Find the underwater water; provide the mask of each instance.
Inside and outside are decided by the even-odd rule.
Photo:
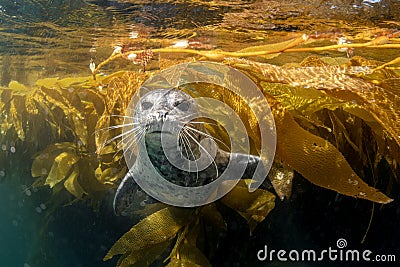
[[[398,165],[400,154],[400,108],[400,0],[266,1],[200,1],[70,0],[0,0],[0,266],[34,267],[39,266],[130,266],[128,255],[138,257],[138,266],[271,266],[369,266],[377,262],[334,260],[281,261],[274,253],[273,259],[260,260],[256,254],[267,245],[269,250],[311,250],[338,249],[338,240],[343,239],[348,243],[343,248],[362,251],[369,250],[375,255],[387,256],[379,266],[398,266],[400,259],[400,194]],[[134,90],[151,75],[176,64],[203,60],[215,61],[229,64],[245,73],[257,84],[273,107],[282,106],[288,116],[279,117],[282,112],[274,113],[278,132],[278,158],[285,164],[281,173],[288,185],[273,185],[274,189],[263,187],[259,197],[247,201],[246,194],[232,193],[244,207],[228,200],[217,203],[207,211],[196,211],[196,221],[184,221],[185,214],[172,217],[179,227],[169,237],[170,243],[153,253],[151,247],[159,244],[147,229],[171,230],[163,222],[172,225],[157,209],[131,217],[115,216],[112,206],[115,191],[126,171],[126,165],[118,144],[103,153],[97,150],[114,135],[101,136],[103,129],[122,122],[112,115],[123,116]],[[138,230],[139,242],[124,245],[117,254],[108,252],[119,239],[143,218],[158,218],[157,224],[145,225]],[[321,146],[322,155],[312,156],[314,151],[303,139],[313,144],[327,140]],[[258,152],[257,136],[254,132],[250,136],[253,155]],[[365,181],[366,194],[347,185]],[[252,114],[240,114],[252,128]],[[337,181],[319,181],[319,176],[334,177]],[[289,190],[281,202],[277,190]],[[325,48],[347,43],[349,47]],[[265,199],[273,194],[273,205]],[[218,129],[211,132],[225,138]],[[135,247],[143,257],[133,255]],[[293,130],[293,135],[279,136]],[[193,89],[203,93],[197,84]],[[370,188],[378,188],[382,195]],[[110,253],[112,259],[104,259]]]

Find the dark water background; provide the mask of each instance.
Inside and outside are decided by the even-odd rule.
[[[250,34],[256,31],[272,36],[274,32],[310,32],[320,27],[324,30],[334,24],[359,26],[364,25],[393,25],[386,21],[399,22],[400,3],[394,0],[370,1],[290,1],[284,2],[264,1],[271,11],[262,24],[255,24],[248,18],[248,24],[241,26],[232,19],[236,15],[254,11],[254,1],[221,2],[215,6],[208,1],[140,1],[26,0],[0,0],[0,85],[6,86],[12,79],[31,86],[38,78],[90,75],[88,65],[92,57],[98,62],[106,58],[113,51],[113,46],[134,32],[143,32],[154,38],[164,39],[185,37],[196,31],[203,31],[219,47],[228,50],[252,44],[252,38],[235,37],[229,30]],[[115,261],[102,262],[102,258],[111,246],[134,223],[112,215],[110,208],[112,191],[97,213],[88,203],[78,202],[52,210],[53,203],[49,203],[51,191],[44,189],[34,191],[30,186],[33,180],[30,176],[31,155],[26,154],[23,147],[16,147],[16,152],[10,152],[13,145],[1,139],[5,148],[0,151],[4,160],[0,165],[0,266],[34,267],[39,266],[115,266]],[[216,266],[345,266],[345,263],[303,264],[261,263],[256,260],[256,252],[267,244],[276,249],[325,249],[330,246],[335,248],[337,239],[346,238],[349,248],[371,249],[374,253],[394,254],[400,262],[400,221],[399,190],[395,187],[391,194],[395,201],[383,207],[376,205],[372,224],[364,244],[360,244],[370,221],[372,203],[342,196],[312,185],[298,177],[295,181],[293,197],[289,201],[277,202],[277,206],[253,235],[249,236],[247,226],[240,217],[226,211],[222,211],[229,217],[228,232],[221,236],[218,249],[210,260]],[[317,21],[324,19],[326,23],[315,24],[296,23],[293,18],[301,20],[313,18]],[[389,171],[382,165],[380,176],[384,177]],[[354,263],[347,263],[347,266],[364,266]],[[285,23],[291,17],[292,23]],[[217,30],[207,30],[211,26]]]

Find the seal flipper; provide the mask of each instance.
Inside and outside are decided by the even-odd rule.
[[[260,181],[266,176],[267,176],[261,185],[266,189],[274,189],[274,190],[281,200],[290,198],[292,186],[292,182],[294,175],[294,171],[291,167],[280,160],[275,159],[268,173],[263,165],[265,169],[261,169],[259,173],[257,173],[256,177],[253,176],[258,164],[263,160],[259,156],[237,153],[233,154],[233,159],[236,164],[247,164],[245,171],[242,178],[252,178]],[[250,183],[249,188],[255,190],[258,186]]]
[[[125,216],[129,215],[136,211],[143,209],[146,204],[158,203],[158,201],[146,194],[135,181],[134,176],[136,175],[134,171],[130,170],[125,176],[118,188],[114,197],[113,206],[115,214]]]
[[[269,178],[267,170],[266,170],[264,165],[260,165],[263,167],[256,175],[256,177],[254,177],[256,168],[257,168],[258,164],[262,161],[261,157],[253,155],[240,153],[232,153],[232,160],[234,164],[243,165],[241,166],[246,166],[245,170],[242,176],[242,179],[250,179],[252,178],[260,181],[264,180],[263,184],[262,184],[265,188],[269,188],[273,187]],[[229,153],[225,152],[227,156],[231,155]]]

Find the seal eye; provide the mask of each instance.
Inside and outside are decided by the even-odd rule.
[[[190,103],[186,102],[175,102],[174,105],[176,107],[180,110],[183,111],[188,111],[190,106]]]
[[[145,102],[142,103],[141,106],[143,110],[147,110],[151,108],[153,105],[153,103],[145,101]]]

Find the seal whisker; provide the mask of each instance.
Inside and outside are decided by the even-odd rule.
[[[143,127],[136,126],[138,127],[132,127],[134,128],[130,129],[126,132],[124,132],[115,136],[112,138],[106,141],[103,146],[110,144],[111,142],[126,135],[134,133],[141,129]]]
[[[133,135],[138,135],[142,129],[142,127],[137,127],[133,129],[132,129],[127,132],[123,133],[121,140],[120,139],[116,145],[118,148],[121,143],[122,143],[124,139],[128,139],[129,137]],[[129,143],[131,139],[129,139],[130,140],[126,143]],[[123,147],[121,150],[124,149]],[[134,138],[133,136],[132,138]]]
[[[199,174],[198,165],[196,160],[197,160],[190,145],[190,142],[188,138],[187,137],[188,133],[185,131],[183,131],[183,138],[185,139],[185,143],[186,142],[190,152],[192,156],[192,158],[195,162],[196,166],[196,183],[197,183],[199,178]],[[192,160],[189,158],[190,162],[189,160],[189,167],[190,169],[190,164]],[[190,156],[188,155],[187,155],[188,157]]]
[[[141,123],[129,123],[125,124],[115,125],[99,129],[94,132],[97,133],[101,131],[107,131],[115,129],[117,129],[130,126],[136,126],[140,124]]]
[[[145,134],[145,130],[146,129],[142,128],[136,133],[136,136],[133,136],[127,143],[127,148],[125,149],[131,150],[131,152],[129,158],[132,159],[132,157],[134,150],[130,148],[136,143],[139,143],[143,138]]]
[[[133,145],[135,137],[131,137],[130,139],[127,139],[130,136],[136,133],[137,135],[140,131],[140,129],[136,129],[138,130],[136,132],[132,132],[126,135],[129,136],[125,138],[125,139],[129,140],[127,141],[128,147],[126,148],[130,148]],[[114,153],[113,157],[115,157],[118,153],[124,149],[124,147],[121,148],[120,148]],[[116,148],[118,148],[123,141],[123,139],[122,139],[116,144]]]
[[[188,153],[187,146],[184,139],[183,138],[183,134],[185,133],[180,133],[178,138],[179,144],[179,145],[182,149],[182,146],[185,150],[185,153],[184,155],[187,159],[188,157]]]
[[[215,166],[216,174],[216,179],[219,175],[218,168],[214,158],[210,155],[208,151],[202,146],[200,142],[199,142],[185,129],[183,129],[187,134],[199,147],[199,148],[203,149],[204,152],[205,150],[206,155],[211,159],[214,166]]]
[[[187,125],[183,126],[187,129],[195,132],[205,136],[214,140],[225,146],[225,148],[229,150],[229,149],[228,145],[221,140],[212,136],[211,135],[199,130],[194,128]]]

